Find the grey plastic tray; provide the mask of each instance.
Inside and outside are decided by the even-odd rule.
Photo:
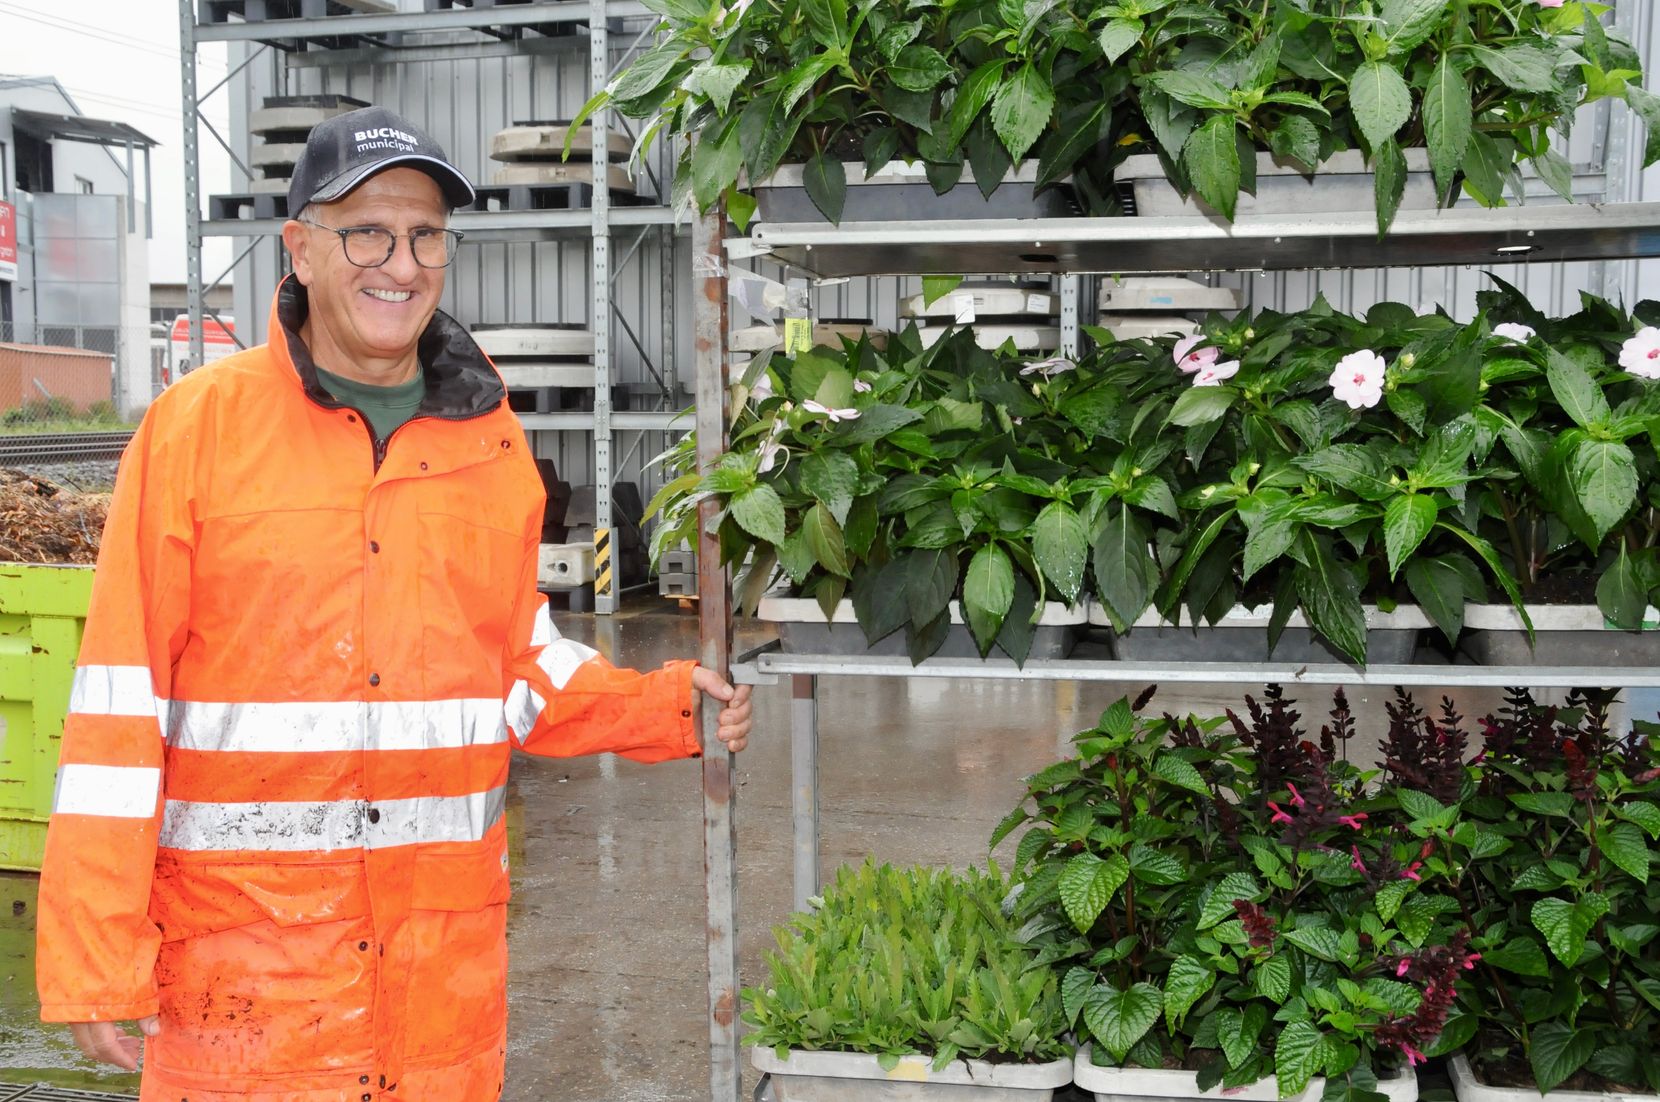
[[[1114,633],[1110,644],[1114,658],[1127,661],[1330,662],[1352,661],[1315,634],[1299,611],[1293,613],[1275,648],[1269,650],[1267,630],[1272,610],[1236,607],[1218,625],[1192,625],[1183,609],[1180,625],[1167,624],[1151,611],[1141,616],[1125,634]],[[1405,605],[1385,614],[1373,606],[1365,606],[1367,632],[1367,660],[1369,664],[1404,664],[1412,662],[1420,632],[1431,625],[1419,609]],[[1096,625],[1111,626],[1103,611],[1092,606],[1090,621]]]
[[[844,600],[836,610],[835,622],[826,622],[816,601],[798,598],[764,597],[757,612],[760,619],[775,624],[783,652],[853,656],[904,656],[908,653],[904,630],[896,631],[871,646],[853,615],[851,603]],[[1052,602],[1047,604],[1039,624],[1035,629],[1029,659],[1056,659],[1068,657],[1087,632],[1087,612],[1080,606],[1071,608]],[[935,658],[979,658],[979,652],[969,628],[962,622],[958,603],[952,602],[952,626]],[[994,648],[993,655],[1002,654]]]
[[[1516,609],[1506,605],[1473,605],[1466,608],[1466,629],[1459,639],[1459,649],[1472,660],[1483,665],[1643,666],[1660,664],[1660,630],[1653,625],[1656,615],[1652,612],[1644,619],[1648,629],[1637,633],[1609,627],[1600,610],[1594,605],[1556,606],[1528,606],[1535,637],[1531,645]]]
[[[1014,219],[1068,217],[1078,212],[1065,182],[1037,192],[1035,161],[1011,170],[1004,182],[987,200],[973,182],[972,170],[966,167],[958,184],[943,195],[937,195],[927,181],[922,164],[889,163],[867,180],[863,163],[844,164],[848,185],[841,222],[953,220],[992,218]],[[753,185],[759,221],[775,223],[826,222],[825,217],[806,194],[802,165],[781,165],[768,177]]]
[[[1039,1064],[997,1064],[976,1060],[957,1060],[934,1072],[930,1056],[904,1056],[891,1071],[882,1070],[875,1055],[793,1050],[782,1060],[770,1048],[752,1048],[752,1066],[769,1076],[770,1096],[778,1102],[1050,1102],[1056,1090],[1072,1082],[1073,1060],[1065,1059]]]
[[[1240,192],[1235,217],[1255,215],[1286,215],[1374,210],[1374,174],[1358,151],[1340,151],[1324,162],[1315,176],[1307,176],[1300,164],[1277,161],[1272,153],[1258,153],[1256,195]],[[1126,159],[1116,172],[1117,181],[1132,184],[1138,217],[1221,216],[1195,195],[1184,196],[1166,179],[1157,155],[1138,155]],[[1436,192],[1426,149],[1405,150],[1408,172],[1401,210],[1428,210],[1436,208]]]

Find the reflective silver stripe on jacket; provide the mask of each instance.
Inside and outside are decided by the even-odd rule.
[[[167,742],[174,748],[211,751],[273,752],[307,752],[441,749],[500,743],[508,740],[502,701],[490,697],[411,702],[329,702],[227,703],[173,701],[170,709]]]
[[[155,813],[160,783],[160,768],[153,766],[120,766],[70,763],[59,766],[53,802],[53,814],[74,814],[121,818],[150,819]]]
[[[544,603],[538,610],[532,632],[531,645],[543,647],[537,658],[537,665],[546,673],[556,689],[564,689],[581,665],[598,656],[598,652],[576,641],[561,637],[553,625]],[[519,679],[513,687],[506,703],[507,721],[521,739],[528,735],[548,702],[527,681]]]
[[[460,796],[364,801],[283,802],[279,801],[231,803],[167,800],[158,844],[164,847],[192,851],[319,851],[353,849],[381,849],[412,844],[479,841],[502,817],[505,809],[505,785],[486,791]]]
[[[156,696],[150,669],[144,666],[87,665],[76,668],[68,706],[68,712],[90,715],[142,717],[166,716],[166,702]]]

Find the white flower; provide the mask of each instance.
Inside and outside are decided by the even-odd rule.
[[[783,417],[774,420],[769,434],[759,449],[760,460],[756,472],[764,475],[772,470],[780,454],[787,451],[779,441],[787,427]]]
[[[751,401],[758,404],[774,395],[774,388],[770,371],[764,370],[753,386],[750,393]]]
[[[1501,338],[1516,344],[1525,344],[1536,335],[1536,331],[1528,326],[1516,323],[1506,323],[1494,326],[1492,332],[1494,337]]]
[[[1191,384],[1197,386],[1217,386],[1223,380],[1233,377],[1239,369],[1241,363],[1237,360],[1218,363],[1210,363],[1201,368]]]
[[[1025,376],[1035,373],[1041,373],[1046,380],[1054,375],[1074,370],[1077,365],[1072,361],[1063,357],[1054,357],[1045,360],[1028,364],[1020,370],[1019,375]]]
[[[854,408],[832,408],[813,400],[806,400],[801,404],[804,410],[825,415],[835,424],[845,420],[853,420],[861,416],[860,411]]]
[[[853,388],[856,393],[867,393],[871,392],[873,388],[870,382],[860,379],[854,379]]]
[[[1660,379],[1660,329],[1653,327],[1645,327],[1624,343],[1619,359],[1620,366],[1631,374],[1648,379]]]
[[[1214,347],[1197,348],[1205,339],[1201,333],[1181,338],[1173,348],[1173,359],[1179,370],[1186,374],[1193,374],[1216,364],[1221,350]]]
[[[1336,398],[1347,403],[1351,409],[1370,408],[1376,406],[1382,397],[1386,366],[1382,358],[1370,350],[1361,350],[1342,357],[1328,380]]]

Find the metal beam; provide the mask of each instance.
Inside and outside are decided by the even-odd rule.
[[[542,23],[585,22],[591,17],[589,0],[565,0],[561,2],[498,5],[380,14],[346,14],[304,19],[283,19],[252,22],[205,23],[195,26],[195,41],[203,42],[351,37],[401,32],[441,31],[528,26]],[[618,0],[608,5],[611,16],[628,17],[653,15],[639,0]]]
[[[594,340],[594,405],[593,450],[596,532],[609,533],[614,523],[611,490],[614,480],[611,397],[613,313],[612,309],[610,191],[607,184],[611,111],[603,106],[590,114],[592,182],[590,215],[591,324]],[[608,0],[590,0],[589,72],[592,86],[599,86],[607,70],[609,51],[607,15]],[[619,611],[620,565],[614,560],[596,564],[594,609],[601,616]]]
[[[470,242],[549,240],[585,237],[590,231],[592,216],[588,209],[562,210],[460,211],[452,215],[451,226],[467,234]],[[218,219],[200,222],[202,236],[264,236],[280,234],[284,219]],[[674,212],[669,207],[631,206],[611,208],[610,222],[613,227],[668,226],[674,223]],[[690,233],[689,226],[677,226],[675,233]]]
[[[690,431],[694,428],[691,416],[684,411],[662,410],[658,411],[616,411],[611,414],[611,428],[616,431]],[[556,413],[522,413],[518,415],[522,427],[527,431],[547,430],[568,431],[591,431],[594,426],[594,415],[590,412],[560,412]]]
[[[202,223],[200,207],[200,156],[197,123],[200,118],[196,90],[196,58],[195,19],[193,0],[179,0],[183,155],[185,175],[184,186],[187,281],[187,304],[189,331],[188,369],[200,366],[204,359],[202,245]]]
[[[584,34],[558,37],[535,36],[512,41],[492,40],[464,43],[437,43],[429,45],[318,49],[287,53],[285,63],[289,70],[334,68],[386,64],[400,64],[549,55],[584,49],[588,46],[588,37]]]
[[[737,903],[733,760],[716,738],[716,708],[705,701],[700,716],[704,753],[702,773],[703,789],[709,988],[710,1092],[711,1102],[741,1102],[738,1034]],[[727,281],[721,240],[725,213],[718,208],[696,220],[693,235],[693,335],[699,468],[707,472],[727,446],[727,358],[725,353],[727,318]],[[730,577],[721,560],[719,540],[709,530],[719,507],[712,497],[699,504],[698,542],[700,663],[725,675],[731,658],[732,636]]]

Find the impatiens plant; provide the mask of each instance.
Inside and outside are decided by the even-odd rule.
[[[903,1054],[930,1054],[937,1070],[960,1058],[1043,1063],[1071,1055],[1055,972],[1014,939],[1014,925],[999,909],[1008,887],[997,869],[964,873],[922,868],[899,870],[867,860],[861,867],[842,867],[810,912],[800,913],[775,931],[778,949],[767,954],[768,983],[745,991],[743,1019],[753,1027],[745,1043],[776,1048],[781,1059],[792,1049],[874,1053],[890,1071]]]
[[[1376,789],[1343,756],[1354,725],[1341,691],[1317,743],[1304,736],[1291,702],[1271,686],[1262,705],[1247,697],[1247,717],[1205,722],[1139,715],[1151,692],[1134,703],[1122,698],[1075,740],[1078,752],[1028,780],[1026,800],[996,829],[992,846],[1025,825],[1012,868],[1022,885],[1014,907],[1026,938],[1065,971],[1061,989],[1066,1014],[1103,1064],[1195,1070],[1200,1089],[1240,1087],[1273,1076],[1282,1097],[1297,1094],[1317,1075],[1336,1081],[1326,1097],[1368,1098],[1379,1073],[1421,1060],[1443,1031],[1460,985],[1474,962],[1462,917],[1443,887],[1444,875],[1425,862],[1431,846],[1408,829],[1398,805],[1412,793]]]

